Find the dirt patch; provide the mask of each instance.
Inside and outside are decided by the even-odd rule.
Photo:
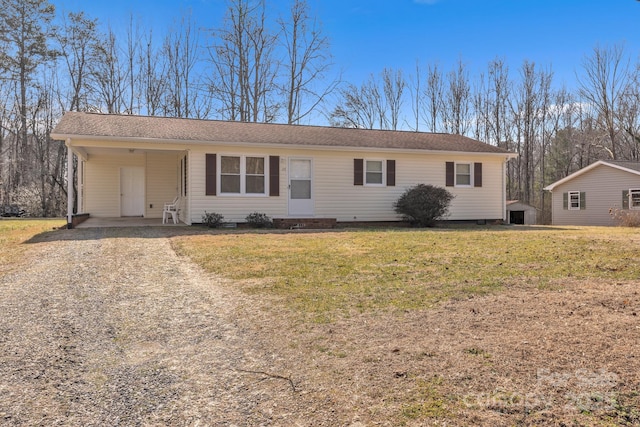
[[[640,362],[638,358],[640,328],[637,315],[640,309],[637,283],[600,284],[596,283],[566,283],[562,290],[511,289],[499,295],[448,302],[433,310],[371,315],[356,315],[329,325],[304,325],[289,331],[281,342],[299,349],[300,357],[286,357],[291,371],[301,373],[305,383],[324,386],[323,395],[339,396],[340,406],[350,410],[341,421],[347,423],[355,413],[364,424],[451,425],[595,425],[635,425],[640,422],[638,391],[640,387]],[[310,369],[308,362],[295,364],[295,360],[314,361],[315,367]]]
[[[195,425],[244,426],[547,425],[634,425],[640,423],[640,355],[640,300],[638,283],[566,282],[541,290],[524,283],[495,295],[445,302],[433,309],[401,312],[353,313],[331,323],[311,323],[282,308],[278,301],[243,293],[238,285],[204,273],[172,251],[167,230],[155,229],[63,230],[49,240],[31,244],[22,266],[0,278],[0,425]]]

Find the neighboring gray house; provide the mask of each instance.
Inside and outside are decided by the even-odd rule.
[[[508,224],[527,225],[533,225],[537,224],[537,209],[530,205],[521,202],[517,200],[513,200],[511,201],[507,201],[506,205],[507,213],[506,218]]]
[[[636,210],[640,211],[640,162],[622,161],[598,161],[544,188],[552,193],[552,225],[615,225],[610,213],[610,209],[617,208]]]

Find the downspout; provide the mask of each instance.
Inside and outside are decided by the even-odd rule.
[[[504,161],[503,160],[502,171],[502,194],[503,192],[502,201],[503,221],[503,225],[507,223],[506,202],[506,167],[508,160],[509,162],[509,157],[506,157]]]
[[[183,222],[189,225],[193,225],[192,224],[191,218],[192,214],[191,196],[192,192],[192,175],[191,171],[192,165],[192,160],[191,151],[189,148],[186,152],[187,165],[186,166],[185,171],[187,178],[187,193],[185,202],[187,206],[183,207],[187,214],[184,219]]]
[[[73,204],[74,200],[73,179],[73,152],[71,149],[71,139],[67,137],[65,144],[67,148],[67,228],[69,229],[73,228]]]

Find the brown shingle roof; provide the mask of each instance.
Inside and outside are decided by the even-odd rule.
[[[242,143],[275,144],[306,146],[396,149],[411,149],[483,153],[510,154],[507,150],[463,136],[446,134],[417,132],[355,129],[312,126],[237,122],[124,115],[115,115],[73,112],[67,112],[52,132],[52,137],[59,139],[84,137],[91,138],[106,138],[147,139],[163,141]]]

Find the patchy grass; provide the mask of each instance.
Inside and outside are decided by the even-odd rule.
[[[583,227],[573,229],[492,227],[484,228],[413,230],[366,230],[314,233],[251,233],[211,234],[176,238],[174,244],[178,252],[191,258],[207,270],[229,279],[244,281],[246,292],[272,294],[284,299],[287,305],[300,312],[309,313],[321,321],[336,312],[364,312],[381,309],[410,310],[432,306],[440,301],[467,297],[476,294],[485,294],[507,287],[523,284],[545,288],[562,286],[562,281],[568,279],[630,280],[640,276],[640,229]]]
[[[38,234],[63,226],[66,222],[60,219],[0,219],[0,271],[7,269],[17,263],[24,252],[25,248],[22,244]]]
[[[452,416],[449,406],[454,406],[451,399],[444,395],[440,390],[443,380],[438,376],[424,380],[417,377],[415,387],[412,391],[412,394],[402,406],[401,413],[402,417],[409,419],[413,419],[448,418]]]

